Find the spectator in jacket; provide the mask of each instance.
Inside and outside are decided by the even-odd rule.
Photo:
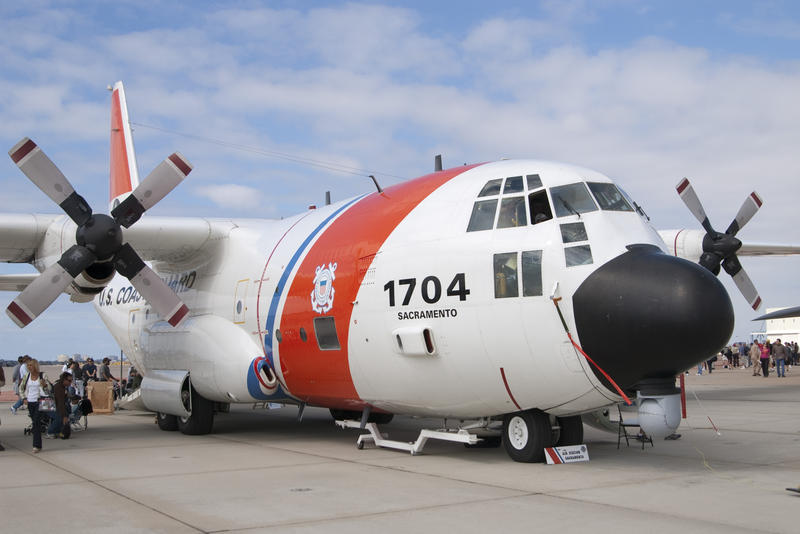
[[[752,376],[760,376],[761,374],[760,358],[762,349],[761,345],[757,342],[755,342],[750,346],[749,356],[752,363],[753,371]]]
[[[772,347],[772,355],[775,361],[776,369],[778,377],[785,377],[785,363],[789,356],[789,352],[784,344],[782,344],[780,338],[778,338]]]
[[[59,437],[64,426],[69,424],[69,420],[70,412],[68,392],[73,380],[73,376],[67,372],[63,372],[53,388],[53,393],[55,405],[55,413],[48,428],[46,437],[51,438]]]

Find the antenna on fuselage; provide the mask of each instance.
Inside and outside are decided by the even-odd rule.
[[[438,172],[443,170],[442,159],[442,158],[441,154],[439,154],[435,156],[435,167],[433,171]]]
[[[379,184],[378,183],[374,175],[369,175],[370,179],[371,178],[375,185],[379,193],[383,193],[383,191]]]

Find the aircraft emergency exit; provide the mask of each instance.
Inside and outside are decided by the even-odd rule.
[[[736,255],[799,253],[800,247],[743,244],[735,236],[763,203],[756,193],[750,195],[725,233],[713,229],[688,179],[679,182],[678,193],[705,229],[656,232],[642,208],[604,174],[576,166],[537,160],[508,160],[451,168],[280,220],[169,218],[142,215],[186,178],[193,166],[176,152],[139,182],[122,82],[112,91],[110,216],[94,211],[34,142],[26,137],[9,151],[13,163],[67,215],[0,215],[0,260],[32,263],[41,274],[0,276],[0,289],[22,291],[6,310],[21,328],[39,316],[63,291],[77,301],[91,302],[127,357],[143,375],[141,400],[157,414],[160,428],[194,434],[211,433],[214,416],[234,403],[272,402],[327,407],[334,417],[388,422],[395,413],[478,421],[470,427],[488,437],[496,428],[509,455],[516,461],[542,461],[544,447],[582,443],[582,415],[635,397],[644,430],[656,436],[673,433],[681,418],[674,376],[718,351],[731,337],[734,316],[729,295],[715,276],[723,266],[755,310],[761,300]],[[671,349],[680,338],[682,351]]]

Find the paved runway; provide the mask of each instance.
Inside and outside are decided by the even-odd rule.
[[[553,466],[513,463],[502,449],[466,449],[460,444],[431,442],[421,457],[384,449],[355,449],[356,431],[336,428],[326,410],[308,409],[302,423],[296,423],[296,407],[268,411],[239,406],[216,420],[214,435],[195,437],[159,431],[151,414],[127,412],[89,418],[89,429],[68,440],[45,440],[42,453],[31,455],[31,438],[21,435],[28,417],[11,415],[3,402],[0,439],[7,451],[0,454],[0,523],[4,532],[54,532],[65,526],[70,532],[413,532],[602,532],[649,534],[664,532],[799,532],[799,497],[783,489],[800,483],[800,376],[757,378],[742,370],[721,370],[708,377],[687,376],[689,388],[698,394],[703,409],[689,392],[689,419],[683,423],[679,441],[660,441],[642,451],[638,444],[616,450],[616,436],[586,427],[586,440],[591,458],[589,463]],[[399,418],[382,429],[395,439],[414,440],[419,428],[441,426],[441,421]],[[719,437],[712,429],[707,414],[721,430]]]

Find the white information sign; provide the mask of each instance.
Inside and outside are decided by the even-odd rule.
[[[545,456],[548,464],[559,464],[577,462],[589,461],[588,449],[584,443],[580,445],[546,448],[545,449]]]

